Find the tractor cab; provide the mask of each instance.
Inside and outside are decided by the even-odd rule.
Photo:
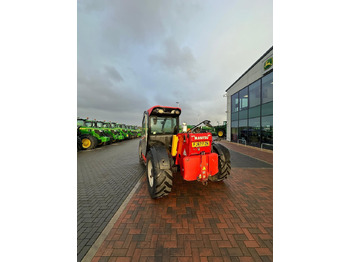
[[[181,113],[181,109],[177,107],[167,107],[158,105],[151,108],[144,112],[142,123],[142,132],[141,136],[140,147],[142,157],[146,162],[146,157],[147,153],[151,147],[158,145],[162,145],[168,150],[170,150],[173,135],[177,134],[179,130],[179,117]]]

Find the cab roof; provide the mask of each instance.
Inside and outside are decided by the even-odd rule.
[[[172,107],[156,105],[147,110],[148,114],[151,115],[175,115],[179,116],[181,113],[181,108],[177,107]],[[179,113],[176,113],[177,109]]]

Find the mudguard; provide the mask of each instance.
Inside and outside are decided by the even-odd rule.
[[[154,159],[154,163],[158,166],[155,167],[159,169],[159,170],[170,169],[171,167],[171,161],[169,157],[169,155],[165,147],[160,145],[156,145],[152,147],[151,146],[150,150]]]

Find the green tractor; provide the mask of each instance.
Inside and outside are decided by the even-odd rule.
[[[137,137],[137,132],[134,126],[128,125],[126,126],[129,131],[130,131],[131,137],[133,139]]]
[[[109,140],[103,143],[102,145],[110,144],[113,143],[113,136],[109,130],[110,129],[108,129],[104,127],[105,121],[95,120],[94,121],[94,126],[96,129],[101,130],[104,134],[104,136],[109,137]]]
[[[112,143],[114,143],[118,141],[120,141],[124,139],[124,137],[121,133],[115,122],[104,122],[103,125],[103,127],[107,133],[108,134],[109,134],[112,140]]]
[[[120,126],[122,125],[115,122],[112,122],[111,124],[115,130],[117,130],[119,133],[119,139],[120,141],[123,140],[127,139],[127,135],[126,130],[125,130]]]
[[[134,126],[135,131],[136,129],[136,133],[137,135],[136,134],[137,138],[138,138],[142,136],[142,131],[140,127]]]
[[[190,130],[192,131],[190,132],[199,133],[210,133],[214,136],[216,136],[216,133],[214,127],[203,126],[201,127],[196,127],[193,125],[187,125],[187,129]]]
[[[227,123],[227,121],[225,121],[224,120],[223,125],[221,125],[215,126],[215,130],[219,138],[223,138],[226,137]]]
[[[96,128],[96,120],[92,120],[79,118],[77,120],[77,124],[82,144],[82,149],[86,150],[87,149],[93,149],[97,147],[98,146],[103,145],[110,141],[109,137],[105,135],[104,131],[99,128]]]
[[[125,124],[117,124],[118,126],[118,128],[120,128],[123,135],[125,139],[131,139],[131,133],[127,128]]]

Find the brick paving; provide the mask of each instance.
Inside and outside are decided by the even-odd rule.
[[[154,200],[149,197],[145,174],[139,187],[91,261],[97,262],[106,261],[272,261],[273,247],[272,241],[273,231],[273,208],[272,204],[273,194],[273,187],[272,168],[253,168],[248,166],[248,168],[235,167],[231,168],[231,174],[226,181],[215,183],[211,182],[205,187],[201,183],[183,181],[180,174],[175,175],[173,191],[165,198]],[[262,157],[266,162],[270,155],[272,164],[272,152],[264,152],[269,155],[260,154],[247,147],[243,153],[257,158]],[[225,141],[219,141],[229,148],[235,150],[235,145]]]
[[[92,150],[78,152],[77,159],[77,208],[77,249],[78,261],[81,261],[128,195],[144,172],[138,161],[138,145],[139,139],[136,139],[106,146]]]

